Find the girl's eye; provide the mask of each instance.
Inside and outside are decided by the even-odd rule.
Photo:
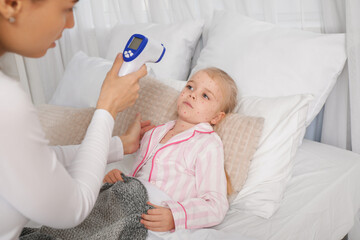
[[[193,87],[190,85],[185,86],[190,90],[193,90]]]
[[[208,98],[207,94],[204,93],[203,96],[204,98],[209,100],[209,96]]]

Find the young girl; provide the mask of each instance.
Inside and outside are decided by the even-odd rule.
[[[155,185],[170,196],[172,200],[163,202],[164,207],[151,204],[155,207],[142,216],[141,222],[148,229],[154,231],[167,231],[175,229],[190,229],[208,227],[215,225],[221,222],[228,208],[227,193],[227,182],[224,169],[224,159],[223,146],[220,138],[213,130],[213,126],[220,122],[226,114],[232,111],[236,105],[237,93],[236,85],[232,78],[222,70],[215,68],[208,68],[199,71],[192,76],[178,98],[177,103],[178,116],[176,120],[160,125],[145,133],[141,143],[139,154],[133,170],[132,176],[145,180]],[[104,182],[113,183],[122,180],[119,169],[114,169],[105,176]]]

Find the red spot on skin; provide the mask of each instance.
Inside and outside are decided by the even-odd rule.
[[[199,112],[196,113],[199,114]]]
[[[186,112],[183,113],[186,114]]]

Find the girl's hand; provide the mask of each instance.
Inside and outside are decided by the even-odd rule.
[[[120,137],[121,140],[123,145],[124,153],[125,154],[130,154],[135,152],[139,148],[140,142],[141,139],[145,132],[153,128],[154,127],[149,120],[147,121],[141,121],[141,115],[142,114],[138,113],[134,121],[128,128],[125,134],[121,136]]]
[[[121,173],[121,171],[117,169],[114,169],[110,171],[104,178],[103,183],[110,183],[114,184],[115,183],[118,181],[123,181],[122,177],[121,176],[122,171]]]
[[[107,110],[113,117],[115,119],[118,112],[120,112],[132,105],[133,105],[138,97],[139,85],[139,79],[147,74],[146,66],[144,65],[137,71],[121,77],[118,76],[118,73],[122,65],[123,61],[122,54],[118,54],[115,60],[111,69],[107,74],[102,86],[99,98],[97,104],[96,109],[102,109]]]
[[[154,125],[151,125],[151,121],[149,120],[145,120],[147,121],[141,121],[141,127],[140,136],[140,140],[141,140],[144,134],[148,131],[155,127]]]
[[[152,204],[152,203],[148,202],[148,204],[155,207],[155,209],[152,209],[148,210],[147,214],[142,214],[142,218],[140,221],[148,230],[160,232],[164,232],[172,230],[175,228],[175,225],[172,213],[170,209]]]

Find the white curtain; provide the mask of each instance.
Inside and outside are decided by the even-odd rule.
[[[325,143],[348,149],[360,154],[360,74],[360,4],[360,0],[322,0],[321,10],[322,8],[324,31],[327,33],[346,33],[346,44],[348,59],[347,64],[344,69],[326,103],[324,113],[321,141]],[[360,211],[354,219],[354,226],[348,234],[348,240],[356,240],[360,239]]]
[[[320,31],[319,0],[204,0],[89,0],[80,0],[75,9],[75,27],[64,32],[63,37],[59,40],[55,49],[49,50],[46,56],[40,59],[25,59],[21,61],[13,59],[1,59],[0,62],[13,62],[3,69],[7,72],[20,71],[15,76],[23,82],[24,88],[28,88],[34,103],[39,104],[48,102],[63,74],[64,69],[74,53],[81,50],[92,56],[105,57],[108,40],[107,36],[111,28],[117,23],[122,23],[126,24],[152,22],[159,23],[171,23],[191,19],[205,19],[210,20],[214,10],[225,10],[237,12],[258,19],[276,23],[280,25],[315,31]]]
[[[63,74],[65,67],[75,53],[80,50],[91,56],[105,57],[108,44],[108,35],[112,27],[118,23],[126,24],[152,22],[159,23],[171,23],[191,19],[205,19],[210,21],[214,10],[225,10],[240,13],[261,20],[267,21],[284,26],[319,32],[322,30],[320,0],[100,0],[80,0],[75,9],[75,27],[64,32],[63,37],[59,40],[55,49],[49,50],[46,56],[40,59],[24,59],[20,57],[4,57],[0,61],[0,65],[9,75],[17,77],[22,83],[25,89],[30,93],[35,104],[47,103],[51,98]],[[323,6],[331,6],[327,15],[324,11],[323,18],[329,24],[325,25],[326,32],[344,32],[341,28],[344,17],[339,10],[342,6],[342,0],[333,5],[327,3],[335,0],[323,0]],[[328,143],[350,149],[348,144],[338,144],[332,140],[328,140],[326,126],[322,129],[323,110],[307,129],[306,138],[318,141],[322,139]],[[348,123],[339,121],[336,129],[341,129]],[[347,134],[336,134],[342,139],[346,139]],[[197,48],[194,60],[198,55],[201,48]],[[333,125],[327,128],[333,129]]]
[[[261,20],[267,21],[284,26],[319,32],[321,31],[320,0],[191,0],[81,0],[77,5],[75,11],[75,27],[70,30],[66,30],[54,49],[49,50],[46,56],[40,59],[24,59],[18,56],[0,59],[0,68],[5,61],[7,67],[2,67],[9,75],[17,77],[22,83],[25,89],[30,93],[35,104],[47,103],[51,98],[64,72],[65,67],[75,53],[80,50],[91,56],[105,57],[108,44],[108,35],[112,27],[118,23],[126,24],[151,22],[160,23],[172,23],[190,19],[205,19],[210,22],[214,10],[225,10],[240,13]],[[320,141],[322,119],[320,115],[307,130],[306,138]],[[202,45],[200,41],[194,59],[195,61]]]
[[[323,25],[325,33],[346,32],[346,45],[348,57],[348,62],[343,72],[339,78],[335,87],[328,99],[325,106],[321,140],[322,142],[351,150],[360,154],[360,75],[360,29],[359,25],[360,21],[360,0],[322,0]]]

